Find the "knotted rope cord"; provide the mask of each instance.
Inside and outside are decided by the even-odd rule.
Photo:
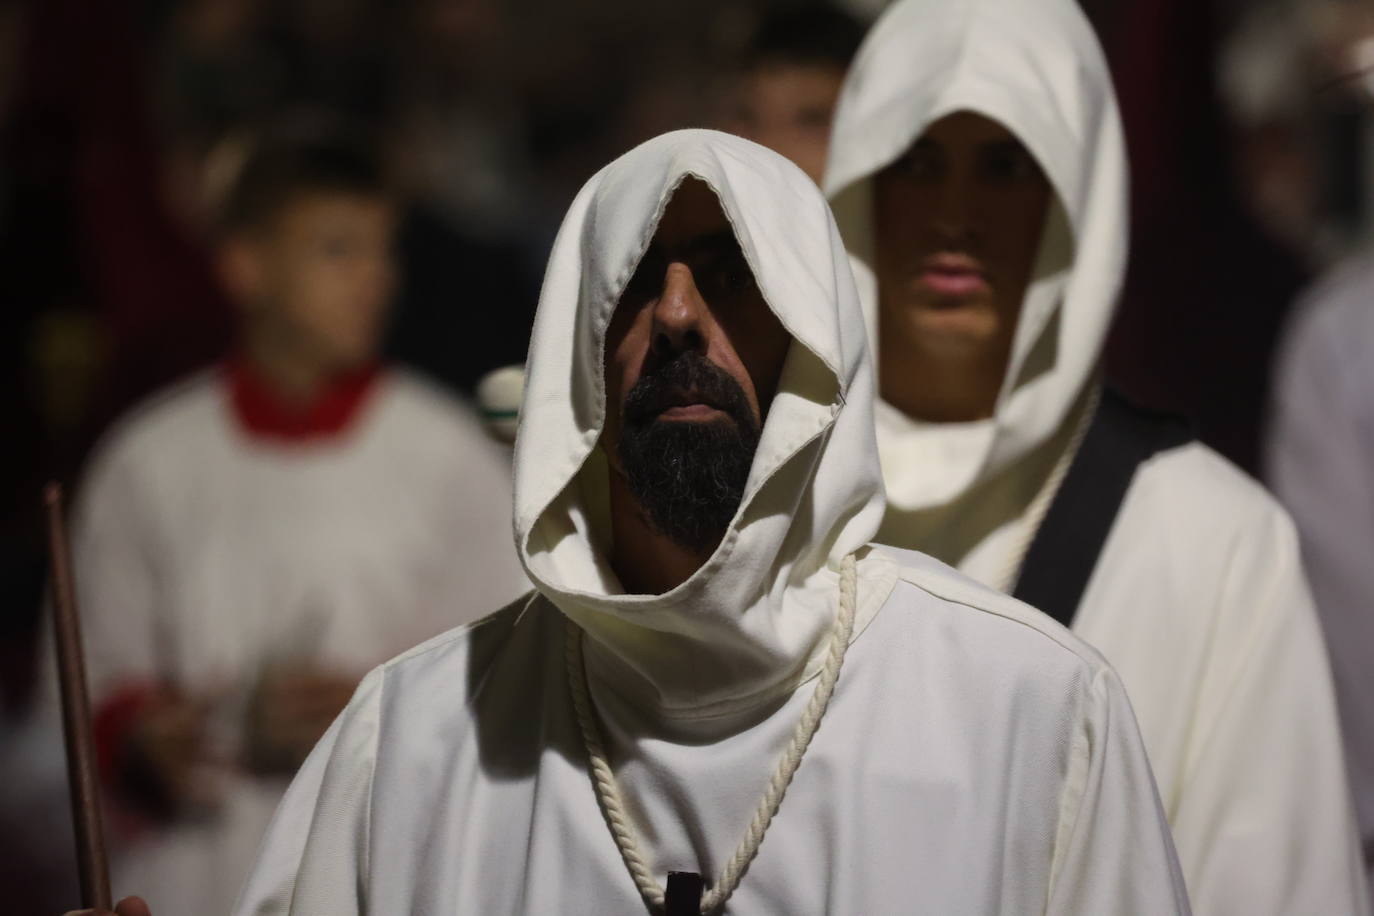
[[[1009,594],[1013,593],[1027,553],[1072,463],[1095,416],[1100,398],[1100,391],[1095,386],[1090,393],[1084,410],[1077,420],[1069,442],[1055,463],[1045,481],[1021,517],[1017,538],[1012,545],[1001,575],[991,584],[1000,591]]]
[[[853,629],[857,602],[856,560],[852,554],[840,563],[839,610],[834,624],[828,654],[814,693],[773,773],[767,789],[740,844],[714,884],[703,894],[700,913],[707,914],[721,907],[733,893],[754,857],[810,742],[815,735],[837,682]],[[650,910],[660,911],[664,904],[665,892],[652,873],[611,768],[590,698],[582,645],[583,631],[569,619],[566,634],[566,659],[574,709],[581,730],[598,799],[625,864]]]

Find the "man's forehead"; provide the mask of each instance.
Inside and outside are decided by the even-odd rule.
[[[666,207],[650,246],[663,254],[690,255],[703,251],[738,247],[734,232],[715,192],[700,179],[688,177],[679,185]]]
[[[937,119],[929,125],[916,142],[935,140],[942,142],[951,142],[973,144],[1004,143],[1022,146],[1021,141],[1011,129],[995,119],[971,110],[960,110]]]

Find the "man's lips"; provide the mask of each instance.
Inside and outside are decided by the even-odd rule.
[[[917,278],[919,283],[938,296],[959,299],[987,293],[991,290],[981,263],[971,256],[955,253],[942,253],[927,258],[922,264]]]
[[[658,419],[675,420],[691,420],[704,419],[722,413],[719,409],[704,403],[696,403],[688,405],[672,406],[665,409],[658,415]]]
[[[690,391],[678,391],[666,398],[656,417],[660,419],[679,420],[702,419],[724,412],[721,408],[699,393]]]

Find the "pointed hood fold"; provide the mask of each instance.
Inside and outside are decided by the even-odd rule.
[[[872,268],[871,178],[903,154],[934,121],[958,111],[973,111],[1009,128],[1041,164],[1055,192],[1034,273],[1024,299],[1003,387],[991,421],[963,424],[928,424],[909,420],[887,404],[879,404],[879,440],[892,507],[909,512],[949,502],[1047,440],[1059,429],[1095,372],[1123,278],[1126,263],[1128,174],[1121,123],[1105,58],[1088,21],[1073,0],[901,0],[888,9],[869,33],[848,75],[838,104],[824,186],[849,249],[870,335],[876,330],[877,291]]]
[[[834,617],[838,563],[870,541],[883,515],[883,495],[872,420],[873,379],[860,309],[844,249],[825,200],[802,172],[781,157],[751,142],[711,131],[687,130],[656,137],[613,162],[590,179],[572,203],[553,247],[534,324],[515,460],[515,536],[522,562],[539,592],[588,632],[588,666],[665,714],[689,717],[721,714],[787,691],[818,669],[817,654]],[[603,357],[606,327],[674,191],[690,175],[714,189],[768,305],[793,338],[764,428],[740,508],[716,552],[689,580],[662,596],[624,594],[607,562],[605,463],[598,444],[607,411]],[[860,624],[882,601],[871,596],[860,604]]]

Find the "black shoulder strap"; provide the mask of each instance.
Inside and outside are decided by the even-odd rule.
[[[1191,441],[1193,436],[1187,424],[1179,418],[1138,408],[1110,388],[1104,388],[1095,416],[1028,550],[1013,595],[1070,626],[1090,577],[1138,466],[1156,453]]]

